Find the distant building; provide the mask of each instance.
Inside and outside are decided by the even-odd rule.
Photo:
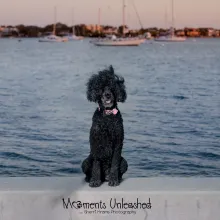
[[[6,36],[10,35],[14,32],[16,32],[18,35],[19,31],[18,29],[14,27],[10,27],[0,26],[0,30],[1,36]]]
[[[134,33],[135,34],[139,32],[139,30],[129,30],[130,33]]]
[[[218,30],[212,29],[214,28],[209,28],[208,31],[208,36],[211,37],[219,37],[220,35],[220,31]]]
[[[129,33],[129,29],[130,28],[126,27],[124,29],[124,34]]]
[[[85,28],[90,31],[93,32],[94,30],[94,26],[92,25],[86,25]]]
[[[184,30],[177,30],[175,34],[178,36],[185,36],[185,34]]]
[[[103,27],[100,25],[95,25],[95,31],[102,32],[103,31]]]
[[[107,27],[109,26],[103,28],[103,33],[105,34],[109,34],[109,35],[113,34],[117,34],[118,30],[118,28],[116,27]]]
[[[188,28],[186,32],[187,34],[187,36],[192,37],[199,37],[200,35],[200,33],[198,29],[192,28]]]
[[[215,34],[215,30],[213,28],[209,28],[208,31],[208,37],[213,37]]]
[[[220,37],[220,30],[215,30],[215,37]]]
[[[2,32],[3,31],[5,27],[4,26],[0,26],[0,32]]]
[[[95,31],[102,32],[103,28],[101,25],[86,25],[86,27],[85,25],[86,29],[92,32],[97,32]]]

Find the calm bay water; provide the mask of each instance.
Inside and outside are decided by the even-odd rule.
[[[112,64],[116,72],[124,76],[127,88],[128,96],[127,102],[119,105],[124,120],[125,136],[123,155],[129,163],[129,169],[126,176],[137,177],[162,176],[220,176],[220,39],[189,40],[183,43],[162,44],[157,42],[144,44],[140,47],[116,48],[95,47],[86,40],[82,42],[73,42],[52,44],[48,43],[38,43],[36,39],[26,39],[19,43],[16,39],[0,39],[0,176],[75,176],[82,175],[80,166],[82,161],[89,153],[89,132],[92,116],[97,104],[87,102],[85,94],[86,89],[85,84],[90,75],[107,66]]]

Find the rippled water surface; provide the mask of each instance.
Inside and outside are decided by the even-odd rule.
[[[127,103],[118,104],[124,118],[125,137],[123,153],[129,164],[128,176],[137,177],[160,176],[220,176],[220,40],[216,39],[195,41],[189,40],[183,43],[172,43],[162,44],[157,42],[144,44],[139,47],[107,47],[95,47],[86,40],[82,42],[56,43],[38,43],[36,39],[29,39],[19,42],[15,39],[0,39],[0,176],[73,176],[82,175],[80,167],[81,162],[89,154],[89,131],[91,124],[91,119],[97,104],[90,103],[86,100],[85,91],[85,83],[91,74],[107,66],[112,64],[116,72],[125,77],[128,95]]]

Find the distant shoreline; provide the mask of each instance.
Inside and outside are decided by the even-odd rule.
[[[115,35],[120,37],[122,35],[134,37],[142,35],[150,34],[152,37],[156,37],[160,36],[165,35],[171,31],[171,28],[163,28],[153,27],[137,29],[129,29],[129,27],[125,25],[124,27],[122,26],[101,25],[93,24],[92,25],[80,24],[73,26],[69,26],[65,24],[61,23],[56,23],[56,25],[53,24],[49,24],[44,27],[41,27],[32,25],[26,26],[22,24],[15,26],[0,26],[0,36],[5,37],[41,37],[53,32],[59,36],[65,36],[73,33],[78,36],[89,37],[104,37],[107,35]],[[204,27],[196,28],[192,28],[186,27],[181,29],[173,28],[176,36],[183,37],[192,38],[220,38],[220,30],[209,27],[210,28],[202,28]]]
[[[41,37],[37,37],[21,36],[0,36],[0,39],[30,39],[39,38]],[[219,37],[192,37],[190,36],[185,38],[190,39],[220,39],[220,35]],[[92,36],[84,36],[84,38],[96,38],[98,37]],[[155,37],[152,37],[153,40]]]

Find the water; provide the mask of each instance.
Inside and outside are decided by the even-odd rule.
[[[182,43],[163,44],[159,43],[147,43],[139,47],[122,48],[118,47],[95,47],[87,41],[52,44],[48,43],[39,43],[34,39],[27,39],[19,43],[16,39],[0,39],[0,166],[0,176],[77,176],[82,175],[80,165],[82,161],[89,153],[89,131],[91,124],[91,119],[97,104],[87,102],[85,94],[86,89],[85,84],[91,74],[107,66],[112,64],[116,72],[125,77],[128,95],[127,103],[118,104],[124,118],[125,137],[123,155],[129,163],[129,169],[125,176],[136,177],[163,176],[220,176],[220,39],[189,41]]]

